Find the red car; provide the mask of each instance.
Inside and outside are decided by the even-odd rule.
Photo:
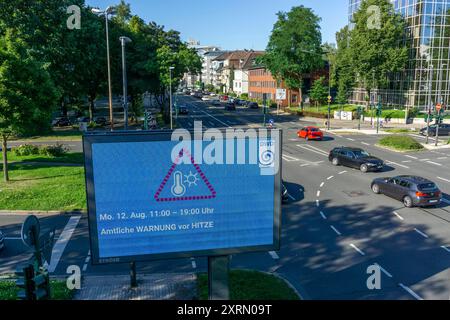
[[[307,140],[322,140],[323,138],[323,132],[317,127],[310,126],[308,127],[303,128],[297,132],[297,134],[299,138],[303,138]]]

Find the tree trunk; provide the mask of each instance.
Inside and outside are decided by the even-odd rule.
[[[95,105],[94,107],[94,102],[95,98],[90,97],[89,100],[89,118],[91,123],[93,120],[93,116]]]
[[[3,163],[4,181],[7,182],[9,181],[8,165],[7,158],[7,137],[8,136],[4,135],[2,137],[2,149]]]
[[[303,112],[303,110],[302,91],[301,85],[299,88],[299,109],[300,107]]]

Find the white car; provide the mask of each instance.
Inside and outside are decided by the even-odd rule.
[[[211,99],[211,97],[206,95],[207,96],[203,96],[202,99],[201,97],[202,101],[210,101]]]

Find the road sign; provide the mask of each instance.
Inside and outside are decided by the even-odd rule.
[[[286,100],[286,89],[283,89],[280,88],[276,89],[276,100]]]
[[[179,137],[173,137],[171,132],[152,132],[88,134],[83,137],[85,151],[89,225],[92,260],[94,264],[118,263],[159,259],[201,256],[219,256],[245,252],[270,251],[279,249],[279,234],[281,205],[280,146],[281,135],[279,130],[261,130],[265,136],[257,130],[249,129],[256,134],[240,138],[223,131],[223,139],[216,139],[212,142],[202,138],[203,132],[190,132],[191,140],[187,142],[186,131],[181,142]]]
[[[25,220],[22,225],[21,232],[21,237],[23,242],[26,246],[31,247],[35,245],[36,238],[39,237],[40,229],[40,223],[37,217],[33,215],[29,215]]]

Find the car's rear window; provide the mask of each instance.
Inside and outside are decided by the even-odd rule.
[[[437,186],[433,183],[423,183],[418,185],[418,189],[421,191],[425,191],[436,190],[437,188]]]

